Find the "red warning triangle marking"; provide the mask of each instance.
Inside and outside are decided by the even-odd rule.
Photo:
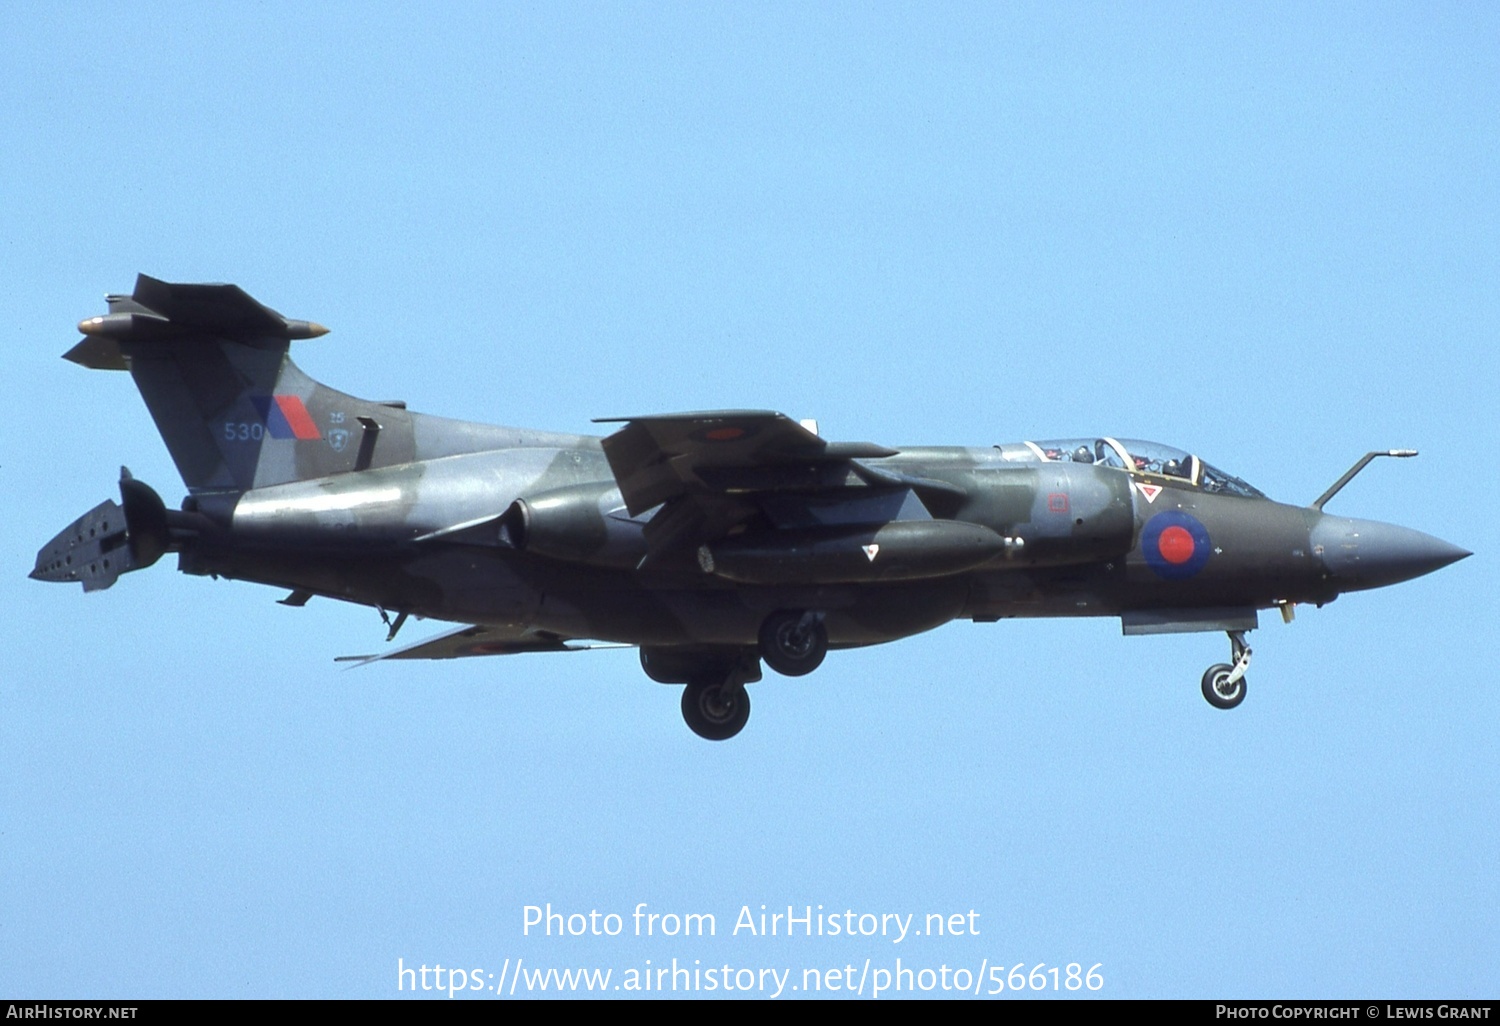
[[[1163,489],[1162,486],[1140,482],[1136,482],[1136,486],[1148,503],[1154,503],[1155,498],[1160,494]]]

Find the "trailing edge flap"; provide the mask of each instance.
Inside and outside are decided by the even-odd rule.
[[[829,443],[794,420],[774,411],[716,411],[626,418],[603,418],[598,423],[625,423],[624,427],[603,440],[603,450],[632,517],[670,500],[694,493],[706,495],[794,490],[820,490],[866,484],[852,460],[896,455],[896,450],[868,443]]]
[[[477,656],[517,654],[528,652],[562,652],[611,647],[631,647],[611,644],[569,644],[573,639],[550,632],[527,627],[499,627],[475,625],[460,628],[387,653],[337,657],[336,661],[363,665],[388,659],[444,659]]]

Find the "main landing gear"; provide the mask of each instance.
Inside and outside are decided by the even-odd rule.
[[[783,611],[770,614],[763,623],[759,633],[759,650],[767,665],[779,673],[788,676],[800,676],[810,673],[820,665],[827,653],[828,639],[822,613],[813,611]]]
[[[686,683],[681,700],[681,712],[688,727],[701,738],[718,741],[738,735],[749,719],[751,704],[745,685],[761,679],[761,660],[782,675],[799,676],[810,673],[821,664],[829,647],[823,612],[784,609],[766,616],[759,633],[758,646],[727,649],[682,649],[641,647],[642,667],[651,678],[662,683]]]
[[[754,648],[720,648],[680,649],[643,646],[641,650],[642,668],[651,679],[666,684],[686,684],[681,700],[682,715],[689,728],[701,738],[718,741],[733,737],[743,729],[750,715],[750,701],[745,685],[761,679],[760,659]]]
[[[684,720],[693,732],[708,740],[725,740],[734,736],[743,729],[750,715],[750,699],[744,684],[737,674],[722,675],[709,673],[696,676],[687,684],[682,696],[681,707]]]
[[[1214,664],[1204,673],[1201,686],[1205,699],[1217,709],[1233,709],[1245,699],[1246,687],[1245,673],[1251,661],[1252,651],[1245,642],[1243,631],[1228,631],[1234,664]]]

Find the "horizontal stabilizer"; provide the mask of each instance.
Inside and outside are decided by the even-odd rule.
[[[239,338],[275,335],[286,337],[288,322],[286,318],[255,300],[235,284],[177,284],[165,282],[143,274],[138,276],[132,297],[134,301],[175,326]]]
[[[237,286],[226,284],[173,284],[139,274],[132,296],[108,296],[110,313],[81,320],[77,329],[87,337],[65,354],[64,358],[92,369],[128,370],[127,353],[121,349],[122,343],[178,340],[204,336],[232,340],[251,346],[274,349],[283,348],[288,340],[315,338],[327,333],[328,329],[313,322],[289,319],[252,298]]]

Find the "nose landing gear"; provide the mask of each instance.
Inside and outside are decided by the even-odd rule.
[[[1245,674],[1251,661],[1252,651],[1245,642],[1243,631],[1228,631],[1234,664],[1217,664],[1210,666],[1203,676],[1201,685],[1204,698],[1216,708],[1228,710],[1237,707],[1245,698],[1246,686]]]

